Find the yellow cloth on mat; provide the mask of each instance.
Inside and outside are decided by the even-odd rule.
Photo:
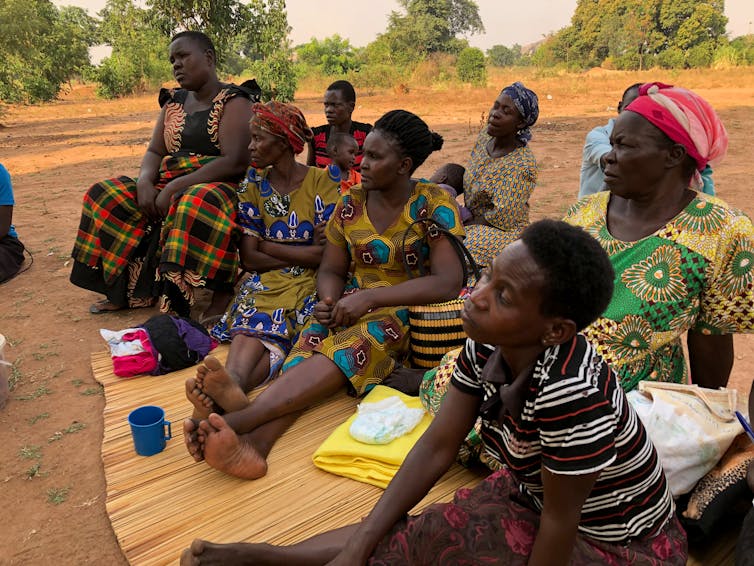
[[[349,429],[357,414],[352,415],[347,421],[339,426],[333,432],[314,453],[313,461],[316,466],[328,472],[380,487],[384,489],[392,479],[415,443],[428,427],[433,418],[426,412],[419,424],[409,433],[387,444],[375,445],[360,442],[351,437]],[[385,386],[377,385],[364,398],[361,403],[373,403],[397,395],[409,408],[423,408],[419,397],[412,397]]]

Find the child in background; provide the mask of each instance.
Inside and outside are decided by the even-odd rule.
[[[330,137],[327,144],[327,152],[332,161],[326,168],[328,174],[333,181],[340,182],[340,189],[341,195],[345,195],[349,193],[351,186],[361,183],[361,174],[354,169],[355,158],[359,148],[357,142],[354,137],[346,133],[335,132]]]
[[[458,195],[463,194],[463,178],[465,171],[464,167],[455,163],[448,163],[443,165],[435,171],[429,180],[450,193],[454,200]],[[471,212],[464,206],[459,204],[460,216],[463,223],[465,223],[472,218]]]
[[[20,241],[12,223],[13,208],[15,203],[10,175],[5,167],[0,163],[0,284],[16,276],[24,263],[24,246]]]

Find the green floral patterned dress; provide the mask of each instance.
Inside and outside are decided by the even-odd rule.
[[[584,331],[605,359],[618,371],[622,386],[628,392],[641,380],[684,383],[690,380],[680,338],[689,330],[715,335],[754,331],[754,230],[750,219],[741,211],[729,208],[723,200],[700,193],[672,220],[653,234],[634,242],[619,241],[609,233],[606,222],[610,192],[601,192],[578,202],[568,211],[565,220],[584,229],[596,238],[608,253],[616,273],[613,299],[604,314]]]

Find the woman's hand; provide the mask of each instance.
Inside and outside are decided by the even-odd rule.
[[[372,303],[370,290],[366,289],[345,296],[338,300],[333,309],[330,328],[353,325],[375,305]]]
[[[172,201],[173,196],[166,188],[160,191],[155,200],[154,204],[159,218],[165,218],[168,214]]]
[[[332,318],[332,314],[334,303],[331,297],[326,297],[325,299],[317,302],[314,307],[313,314],[317,321],[324,326],[331,327]]]
[[[156,219],[160,217],[155,202],[159,192],[151,181],[139,178],[137,182],[137,204],[142,213],[151,219]]]
[[[327,225],[327,221],[323,221],[318,224],[314,227],[313,240],[313,245],[318,245],[323,246],[326,244],[327,240],[325,233],[325,229]]]

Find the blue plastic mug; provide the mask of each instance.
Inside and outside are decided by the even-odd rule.
[[[143,456],[150,456],[160,452],[166,447],[166,441],[172,438],[171,422],[165,420],[165,412],[161,407],[155,406],[142,406],[132,411],[128,416],[128,421],[130,425],[136,453]],[[167,434],[164,430],[167,425]]]

